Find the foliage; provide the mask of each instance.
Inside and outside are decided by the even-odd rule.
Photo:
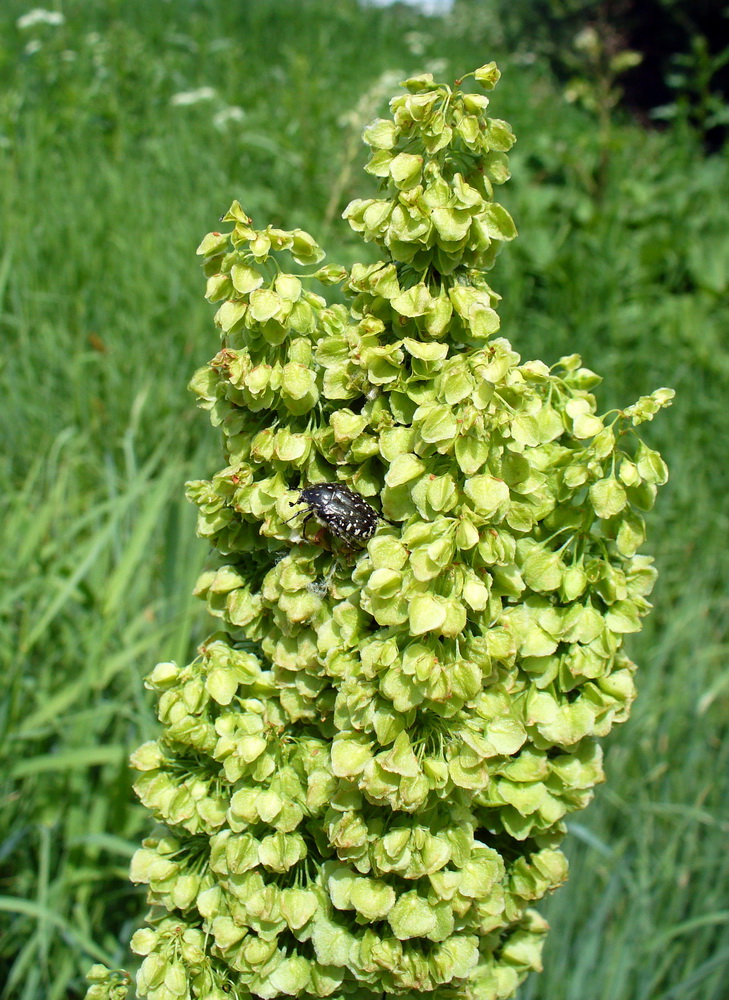
[[[247,4],[73,0],[63,3],[64,24],[19,29],[14,22],[29,11],[24,0],[5,0],[0,21],[0,216],[4,236],[0,267],[0,325],[5,346],[0,410],[3,429],[2,718],[3,809],[0,813],[0,977],[6,996],[40,1000],[79,997],[90,962],[131,966],[125,949],[144,902],[129,886],[126,863],[148,822],[130,796],[126,752],[157,732],[150,706],[139,692],[153,654],[183,662],[203,635],[200,611],[185,601],[205,554],[180,495],[182,481],[216,467],[214,450],[185,403],[184,382],[206,350],[206,315],[190,253],[215,208],[237,197],[256,215],[309,227],[338,217],[349,196],[361,128],[395,81],[430,68],[451,77],[494,51],[510,76],[499,105],[520,132],[504,200],[523,234],[495,264],[502,322],[523,355],[553,361],[576,350],[606,377],[601,396],[611,408],[655,384],[675,385],[678,393],[670,421],[652,423],[651,442],[669,455],[673,475],[650,525],[661,568],[655,612],[629,646],[644,672],[630,724],[613,733],[604,763],[610,781],[565,842],[573,877],[541,906],[552,925],[544,972],[521,988],[526,998],[624,1000],[624,996],[725,1000],[728,936],[723,912],[729,875],[722,818],[726,796],[726,634],[727,430],[721,401],[729,391],[725,302],[729,277],[728,164],[719,157],[705,157],[683,130],[654,132],[614,119],[606,186],[598,204],[593,181],[601,153],[593,118],[565,102],[541,59],[504,53],[490,8],[479,5],[472,17],[420,18],[399,6],[380,11],[311,0],[252,0]],[[337,222],[324,232],[335,259],[361,260],[362,246]]]
[[[592,389],[601,381],[572,354],[553,366],[521,360],[498,332],[497,297],[483,277],[515,225],[492,195],[509,176],[506,154],[515,140],[506,122],[486,117],[487,97],[439,85],[427,73],[405,81],[406,94],[390,101],[393,118],[375,120],[363,133],[372,150],[366,170],[382,180],[382,198],[351,201],[344,214],[353,229],[385,255],[376,263],[287,273],[286,261],[317,266],[324,254],[304,230],[256,229],[236,201],[223,219],[233,231],[209,234],[199,247],[223,347],[191,384],[225,438],[226,467],[211,480],[189,484],[199,510],[198,529],[222,558],[196,585],[225,630],[208,638],[188,668],[162,662],[151,675],[164,733],[134,753],[137,794],[166,828],[134,855],[131,879],[148,885],[153,911],[131,945],[144,959],[136,982],[139,995],[161,1000],[182,996],[353,996],[434,994],[489,1000],[510,997],[529,969],[538,969],[545,922],[528,906],[564,880],[563,818],[586,804],[603,774],[595,739],[626,718],[633,697],[632,664],[622,650],[623,636],[639,630],[655,575],[649,558],[636,554],[645,536],[642,515],[667,477],[664,463],[632,431],[673,399],[665,388],[616,413],[599,416]],[[289,527],[296,492],[322,482],[339,482],[380,504],[386,521],[362,550]],[[349,310],[305,289],[302,279],[346,286]],[[486,91],[500,78],[493,62],[472,74]],[[95,978],[89,997],[115,995],[120,985]]]
[[[654,110],[654,117],[658,119],[678,119],[694,126],[704,135],[711,130],[729,125],[729,101],[718,85],[717,76],[729,65],[729,45],[716,54],[711,52],[707,38],[699,33],[691,37],[689,52],[676,53],[673,58],[672,72],[667,75],[667,85],[674,91],[675,101]],[[729,20],[729,6],[725,10],[725,15]]]
[[[508,51],[528,56],[537,53],[547,58],[555,73],[566,83],[568,97],[592,105],[605,121],[604,114],[625,97],[625,107],[656,119],[679,121],[687,131],[693,131],[711,148],[720,148],[726,140],[729,117],[729,49],[725,43],[729,5],[711,0],[585,0],[531,0],[527,3],[492,0],[485,5],[476,0],[456,0],[455,15],[464,22],[482,23],[485,35]]]

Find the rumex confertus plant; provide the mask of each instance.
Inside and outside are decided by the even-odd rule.
[[[224,437],[226,466],[211,479],[188,484],[199,513],[198,532],[217,552],[196,588],[221,626],[190,665],[158,664],[147,682],[157,692],[162,735],[133,754],[137,793],[161,825],[133,859],[132,879],[148,885],[152,911],[131,945],[142,958],[136,992],[152,1000],[301,997],[371,1000],[386,996],[490,999],[510,997],[530,970],[538,969],[546,923],[530,906],[566,879],[566,862],[559,850],[566,815],[585,806],[603,775],[597,739],[627,717],[634,694],[634,666],[623,650],[624,635],[638,631],[655,575],[651,558],[637,553],[644,539],[644,517],[667,474],[664,462],[634,431],[671,400],[672,392],[662,388],[625,409],[599,414],[593,390],[601,380],[575,356],[525,363],[498,332],[497,297],[484,278],[502,244],[515,236],[514,223],[492,194],[509,176],[506,154],[515,140],[507,123],[487,117],[487,96],[436,84],[428,74],[407,80],[389,119],[376,119],[363,134],[372,151],[366,170],[380,181],[379,197],[353,201],[343,213],[353,229],[382,253],[375,264],[319,266],[324,255],[309,233],[256,227],[237,202],[223,218],[230,231],[208,234],[199,248],[223,346],[191,385]],[[94,967],[89,998],[122,997],[129,978]],[[342,284],[349,305],[329,304],[311,285]],[[500,74],[492,63],[468,76],[490,91]],[[362,530],[341,531],[331,501]]]

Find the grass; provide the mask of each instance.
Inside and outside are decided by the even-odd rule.
[[[550,361],[577,350],[604,377],[605,409],[665,384],[677,388],[676,405],[646,430],[650,442],[664,452],[673,474],[649,526],[661,574],[652,618],[630,648],[640,665],[640,696],[631,720],[606,742],[608,782],[586,813],[574,817],[566,847],[572,866],[571,882],[541,907],[552,923],[543,974],[526,983],[519,1000],[723,1000],[729,995],[727,668],[727,439],[729,236],[726,158],[704,158],[691,136],[680,129],[653,134],[617,118],[611,141],[605,189],[595,191],[594,178],[603,153],[595,120],[566,103],[539,60],[529,65],[498,50],[498,33],[486,10],[476,23],[430,21],[404,9],[360,10],[353,0],[143,3],[139,0],[69,0],[63,26],[16,27],[27,4],[5,0],[0,27],[0,321],[5,347],[0,399],[3,439],[0,745],[3,799],[0,823],[0,978],[5,998],[57,1000],[83,995],[83,973],[94,960],[128,966],[127,941],[145,906],[126,878],[129,857],[150,823],[131,795],[126,755],[157,729],[142,677],[158,659],[184,660],[210,627],[189,595],[206,554],[182,495],[184,479],[205,476],[219,465],[218,442],[184,389],[191,372],[217,349],[193,248],[235,196],[261,224],[299,225],[327,238],[331,260],[356,260],[360,247],[337,217],[349,198],[370,189],[356,135],[387,92],[390,71],[416,72],[436,58],[446,79],[496,56],[506,74],[494,99],[494,113],[513,122],[519,140],[505,197],[522,233],[493,270],[493,286],[503,294],[503,330],[522,354]],[[217,91],[211,100],[171,105],[171,97],[208,85]]]

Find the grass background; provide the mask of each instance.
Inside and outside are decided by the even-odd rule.
[[[259,225],[301,226],[326,243],[330,260],[349,263],[367,254],[338,216],[349,199],[371,191],[358,132],[384,105],[398,78],[433,67],[446,80],[496,57],[504,74],[491,107],[517,131],[512,180],[502,194],[522,234],[498,261],[491,278],[502,295],[502,330],[522,355],[549,362],[575,350],[604,377],[604,408],[624,404],[662,384],[677,389],[675,406],[646,428],[646,437],[668,460],[672,476],[650,521],[651,544],[661,571],[653,616],[629,649],[642,668],[634,717],[606,742],[607,781],[588,810],[570,821],[571,881],[541,907],[552,923],[543,972],[524,985],[519,1000],[725,1000],[729,994],[729,782],[727,628],[729,324],[729,165],[725,154],[703,155],[698,139],[680,122],[661,132],[641,127],[616,110],[608,136],[594,116],[570,104],[540,58],[527,49],[508,53],[490,4],[458,4],[448,19],[428,19],[405,7],[363,10],[352,0],[66,0],[63,25],[17,26],[30,4],[3,0],[0,22],[0,270],[2,489],[0,528],[0,987],[3,997],[43,1000],[80,997],[91,961],[131,967],[126,943],[144,911],[143,896],[126,880],[129,857],[151,823],[130,793],[127,753],[156,732],[154,710],[141,679],[159,659],[185,660],[209,628],[189,593],[206,556],[183,496],[183,481],[208,475],[219,465],[219,441],[185,390],[187,380],[218,348],[194,248],[236,196]],[[212,86],[214,96],[186,104],[173,96]]]

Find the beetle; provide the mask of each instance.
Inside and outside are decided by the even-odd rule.
[[[356,541],[363,542],[371,538],[377,527],[378,521],[387,521],[377,511],[358,494],[342,483],[318,483],[299,490],[299,500],[290,502],[290,507],[305,503],[307,511],[301,526],[302,534],[308,520],[314,515],[327,526],[333,534],[349,542]]]

